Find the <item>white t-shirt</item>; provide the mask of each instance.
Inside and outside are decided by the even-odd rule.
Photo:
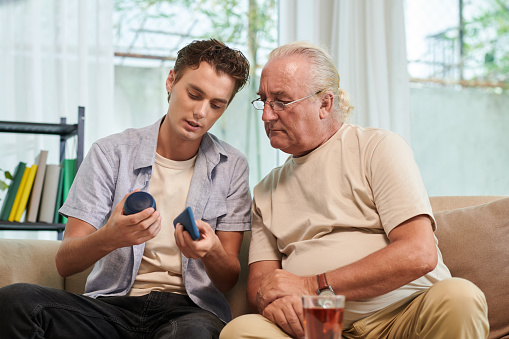
[[[186,208],[186,202],[193,173],[196,156],[186,161],[173,161],[165,158],[156,153],[154,168],[150,183],[150,192],[156,202],[156,207],[161,215],[161,230],[155,237],[146,242],[143,257],[137,274],[129,295],[136,296],[147,294],[151,291],[161,291],[187,294],[182,277],[182,264],[181,253],[175,242],[173,219]]]
[[[424,214],[429,216],[435,228],[435,224],[426,190],[411,150],[405,140],[395,133],[373,128],[362,128],[355,125],[343,124],[339,131],[324,144],[306,156],[297,158],[289,157],[283,166],[273,169],[254,189],[252,225],[252,236],[249,259],[249,263],[265,260],[281,260],[283,269],[299,276],[308,276],[330,271],[357,261],[387,246],[389,242],[387,235],[394,228],[412,217]],[[425,290],[437,281],[450,277],[437,246],[440,261],[434,271],[398,289],[378,297],[346,303],[344,323],[346,329],[352,323],[412,294]]]

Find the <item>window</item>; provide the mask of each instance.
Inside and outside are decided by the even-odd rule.
[[[506,195],[509,190],[509,182],[506,178],[509,155],[506,148],[509,125],[509,40],[509,1],[505,0],[413,0],[405,2],[408,65],[411,81],[410,107],[412,132],[412,147],[430,195]]]

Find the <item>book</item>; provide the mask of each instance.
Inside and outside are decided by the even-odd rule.
[[[66,201],[69,191],[75,177],[76,173],[77,163],[77,159],[75,158],[73,159],[64,159],[62,169],[63,167],[64,175],[63,184],[62,205]],[[62,217],[61,221],[62,223],[66,223],[67,222],[67,218],[66,217]]]
[[[48,150],[41,150],[36,160],[37,166],[37,172],[34,181],[32,191],[28,205],[26,221],[29,222],[36,222],[39,209],[40,202],[44,180],[46,168],[46,163],[48,154]]]
[[[60,175],[58,183],[57,193],[56,202],[55,206],[54,211],[53,223],[57,223],[61,222],[61,218],[63,218],[64,217],[60,215],[58,211],[62,205],[63,187],[64,172],[60,170]]]
[[[47,164],[45,176],[38,217],[38,222],[52,223],[57,198],[57,194],[61,170],[61,166],[54,164]]]
[[[29,167],[25,167],[23,175],[15,197],[14,202],[11,209],[9,214],[8,221],[9,221],[13,222],[14,220],[15,215],[20,202],[22,193],[30,171]]]
[[[32,189],[36,174],[38,166],[34,164],[30,167],[27,179],[25,183],[17,210],[14,217],[14,221],[20,222],[23,214],[27,207],[27,205]]]
[[[23,176],[26,165],[27,164],[23,162],[19,162],[13,173],[13,179],[10,184],[4,199],[0,213],[0,220],[7,221],[15,199],[17,192]]]

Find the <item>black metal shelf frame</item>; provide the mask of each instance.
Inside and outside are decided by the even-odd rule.
[[[0,132],[7,133],[41,134],[54,135],[60,136],[60,162],[65,159],[66,140],[77,135],[77,169],[80,166],[83,159],[84,149],[84,136],[85,108],[79,105],[78,110],[78,119],[77,124],[66,124],[66,118],[62,117],[59,124],[26,122],[0,121]],[[0,221],[0,230],[22,230],[41,231],[45,230],[53,231],[57,231],[57,238],[61,241],[66,224],[41,223],[21,222],[23,223],[16,222]]]

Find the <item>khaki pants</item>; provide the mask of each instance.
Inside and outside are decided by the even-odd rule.
[[[486,300],[482,291],[469,281],[459,278],[451,278],[436,283],[429,290],[406,302],[393,304],[370,316],[355,322],[352,327],[343,331],[343,338],[355,338],[378,339],[384,338],[405,339],[419,338],[440,339],[478,339],[487,338],[489,331]],[[269,339],[290,338],[284,331],[264,317],[257,314],[249,314],[235,318],[221,332],[220,339]]]

